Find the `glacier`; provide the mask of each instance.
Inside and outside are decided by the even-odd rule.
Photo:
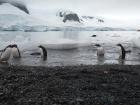
[[[83,16],[79,14],[69,10],[63,9],[65,10],[58,10],[53,13],[45,18],[46,19],[41,19],[38,17],[31,15],[29,15],[17,8],[10,4],[6,3],[1,5],[0,6],[0,31],[17,31],[32,32],[36,32],[55,31],[115,31],[121,31],[130,30],[134,30],[136,29],[128,28],[121,28],[119,24],[114,24],[115,22],[111,20],[105,19],[103,17],[93,16]]]

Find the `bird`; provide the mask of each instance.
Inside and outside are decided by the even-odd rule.
[[[0,62],[3,62],[1,63],[6,62],[7,63],[11,56],[12,48],[11,44],[10,46],[9,44],[2,52],[0,58]]]
[[[98,35],[93,35],[90,37],[96,37]]]
[[[126,55],[126,51],[122,44],[117,44],[117,47],[118,45],[121,49],[121,52],[120,55],[121,53],[120,57],[121,59],[125,59]]]
[[[104,56],[105,52],[103,47],[99,44],[95,44],[95,45],[97,48],[97,55],[98,57],[103,56]]]
[[[19,49],[17,45],[15,44],[11,45],[12,47],[12,57],[15,58],[21,58],[20,50]]]
[[[47,60],[47,51],[45,47],[41,45],[37,46],[40,48],[42,57],[44,61]]]
[[[5,4],[3,3],[8,3],[14,6],[28,14],[29,14],[29,11],[24,3],[18,0],[0,0],[0,5]]]

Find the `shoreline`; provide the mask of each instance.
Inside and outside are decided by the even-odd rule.
[[[62,66],[48,67],[38,66],[40,67],[32,66],[0,66],[0,104],[11,105],[11,104],[18,105],[139,105],[140,103],[140,65],[78,65],[76,66]]]

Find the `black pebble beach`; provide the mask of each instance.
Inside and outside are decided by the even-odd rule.
[[[10,66],[6,67],[2,66],[0,68],[0,105],[140,105],[140,65],[131,66],[133,65],[96,65],[94,66],[90,65],[88,66],[80,65],[79,66],[75,66],[53,67],[40,67],[18,66]]]

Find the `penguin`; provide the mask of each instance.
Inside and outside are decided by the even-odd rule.
[[[123,59],[124,60],[126,55],[126,51],[124,47],[123,48],[122,44],[117,44],[117,46],[120,46],[121,50],[121,56],[120,54],[121,59]]]
[[[103,56],[104,56],[105,52],[103,47],[99,44],[94,45],[97,46],[97,55],[98,57]]]
[[[41,45],[37,46],[41,49],[41,54],[43,58],[44,61],[47,60],[47,51],[45,47]]]
[[[29,55],[31,55],[35,56],[34,55],[36,56],[37,54],[37,56],[42,54],[39,52],[34,52]]]
[[[17,45],[15,44],[11,45],[12,47],[12,57],[15,58],[21,58],[20,50],[19,49]]]
[[[12,46],[10,45],[8,45],[3,51],[1,54],[0,58],[0,62],[8,62],[9,58],[10,60],[12,50]]]
[[[96,37],[98,35],[93,35],[90,37]]]
[[[29,10],[27,8],[24,3],[18,0],[19,1],[15,0],[0,0],[0,5],[2,5],[4,3],[8,3],[14,6],[28,14],[29,14]]]

